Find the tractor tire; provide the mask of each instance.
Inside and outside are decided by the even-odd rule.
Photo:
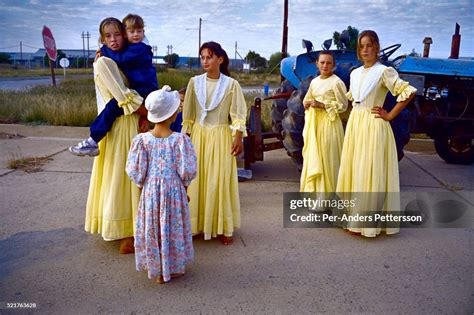
[[[302,151],[304,142],[302,134],[304,126],[304,111],[303,100],[309,87],[312,77],[309,77],[302,81],[300,90],[294,90],[287,102],[287,107],[283,114],[281,136],[282,134],[283,144],[288,154],[292,159],[300,168],[303,162]]]
[[[434,139],[434,143],[436,151],[440,157],[448,163],[452,164],[467,165],[474,163],[474,146],[472,143],[472,126],[468,125],[464,126],[456,126],[452,135],[448,135],[438,134]]]
[[[272,131],[277,134],[278,139],[282,140],[282,125],[283,113],[287,107],[287,99],[283,98],[281,99],[277,99],[272,102],[271,116],[272,118]],[[289,81],[285,80],[281,83],[281,86],[274,91],[272,95],[276,95],[281,93],[285,93],[292,92],[294,88]]]

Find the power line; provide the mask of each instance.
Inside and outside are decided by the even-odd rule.
[[[12,46],[4,47],[0,48],[1,50],[11,48],[18,47],[18,45],[14,45]]]

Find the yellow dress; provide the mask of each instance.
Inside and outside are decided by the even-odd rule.
[[[400,79],[397,72],[391,67],[385,67],[374,89],[370,91],[362,103],[354,103],[346,128],[341,158],[341,164],[338,176],[337,191],[345,193],[345,199],[357,196],[361,199],[356,202],[357,206],[353,208],[348,208],[348,215],[356,215],[368,209],[373,209],[373,202],[377,202],[383,209],[383,214],[400,211],[399,186],[399,175],[397,153],[394,136],[389,122],[379,118],[375,118],[375,114],[371,114],[371,109],[376,106],[383,106],[388,90],[395,96],[398,96],[397,103],[405,100],[417,90],[406,82]],[[359,233],[367,237],[374,237],[384,230],[388,234],[393,234],[399,232],[399,227],[395,226],[385,227],[383,223],[372,227],[361,227],[351,223],[345,227],[351,231]],[[347,95],[349,100],[354,101],[353,95],[361,91],[355,91],[352,82],[354,71],[351,75],[351,88]],[[370,68],[365,69],[361,69],[359,89],[367,78],[367,73]],[[382,199],[375,200],[375,194],[371,194],[369,199],[368,194],[353,194],[356,192],[367,192],[378,193],[377,198],[381,195]]]
[[[231,155],[234,131],[242,131],[246,137],[245,123],[247,107],[239,82],[231,78],[220,104],[213,110],[208,112],[202,125],[200,122],[202,111],[197,99],[195,91],[195,76],[189,82],[186,92],[183,110],[183,124],[182,133],[189,133],[196,152],[198,167],[197,176],[192,182],[188,189],[192,231],[193,235],[204,232],[204,239],[208,240],[219,235],[231,237],[235,228],[240,228],[240,206],[236,158]],[[206,108],[209,108],[218,80],[206,78]]]
[[[310,107],[305,112],[305,123],[303,131],[304,145],[302,153],[303,157],[303,164],[300,183],[300,192],[315,192],[326,193],[335,192],[336,188],[338,171],[344,135],[342,124],[339,114],[347,109],[347,100],[346,95],[347,91],[344,83],[334,74],[324,80],[319,76],[312,80],[307,93],[302,103],[311,100],[317,100],[325,105],[325,109]]]
[[[94,158],[86,209],[85,230],[91,233],[100,233],[105,240],[117,240],[134,235],[134,219],[138,208],[140,193],[139,189],[128,177],[125,171],[126,162],[132,139],[137,134],[139,116],[132,113],[142,104],[142,97],[133,90],[127,88],[124,83],[124,78],[114,61],[103,56],[94,63],[95,82],[100,98],[106,103],[113,97],[117,100],[120,106],[124,109],[125,115],[117,118],[111,129],[99,143],[100,155]]]

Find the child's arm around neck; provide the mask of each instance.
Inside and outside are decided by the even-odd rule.
[[[133,64],[142,63],[151,63],[153,55],[151,46],[150,46],[142,42],[141,43],[131,44],[127,44],[122,50],[118,51],[114,51],[109,48],[105,45],[101,47],[102,55],[106,57],[110,58],[115,61],[118,65],[120,67]]]

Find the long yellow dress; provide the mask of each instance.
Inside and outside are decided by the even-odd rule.
[[[361,103],[354,103],[346,128],[341,159],[341,164],[338,176],[337,191],[345,193],[345,198],[359,198],[354,208],[348,208],[348,214],[353,216],[373,208],[374,204],[382,206],[383,214],[400,211],[399,182],[399,175],[397,153],[394,136],[389,122],[382,119],[371,113],[371,109],[376,106],[383,106],[388,90],[395,96],[398,96],[397,102],[405,101],[417,90],[406,82],[400,79],[397,72],[391,67],[385,67],[375,86]],[[386,227],[383,223],[368,227],[350,223],[345,227],[350,231],[362,234],[367,237],[374,237],[384,230],[388,234],[393,234],[399,232],[399,227],[395,226]],[[368,80],[367,74],[370,68],[359,68],[354,71],[360,71],[360,81],[353,85],[354,72],[351,75],[351,88],[347,95],[349,100],[354,101],[354,95],[359,95],[364,80]],[[380,194],[354,194],[359,192],[368,192]],[[355,86],[359,87],[359,91],[354,91]]]
[[[344,83],[334,74],[329,77],[324,79],[319,76],[313,79],[302,103],[312,100],[319,101],[325,105],[325,109],[310,107],[305,111],[305,125],[303,131],[304,145],[302,153],[303,157],[303,164],[300,182],[300,192],[311,192],[328,193],[335,192],[341,152],[344,137],[344,133],[339,113],[344,112],[347,108],[346,88]]]
[[[111,129],[99,143],[100,155],[94,158],[86,209],[85,230],[91,233],[100,233],[105,240],[116,240],[134,236],[134,220],[138,208],[140,193],[139,189],[128,177],[125,171],[126,162],[132,139],[137,134],[139,116],[132,113],[142,104],[142,97],[135,91],[127,88],[124,82],[125,78],[115,63],[109,58],[101,57],[94,64],[94,76],[98,98],[107,103],[111,98],[115,98],[124,110],[125,115],[117,118]]]
[[[231,77],[220,104],[213,110],[208,112],[202,124],[201,120],[202,110],[198,102],[195,90],[195,77],[191,78],[187,87],[183,109],[183,124],[182,133],[189,133],[196,152],[198,167],[197,176],[188,188],[192,233],[194,234],[204,233],[204,239],[208,240],[219,235],[231,237],[235,228],[240,228],[240,206],[236,158],[230,154],[233,142],[233,135],[237,131],[241,131],[246,136],[245,122],[247,109],[245,100],[239,83]],[[206,108],[208,109],[217,84],[217,79],[206,78]]]

